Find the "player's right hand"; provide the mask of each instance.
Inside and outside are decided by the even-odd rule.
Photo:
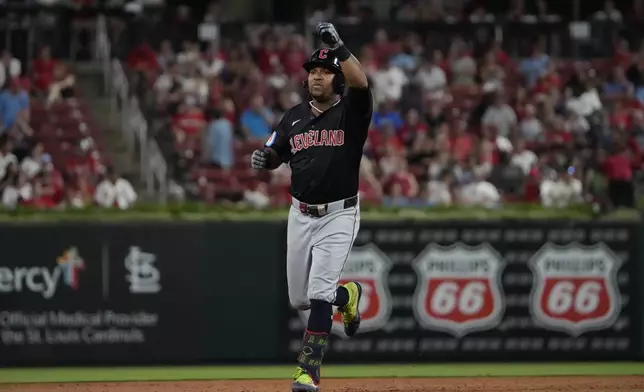
[[[267,151],[263,150],[256,150],[252,153],[251,160],[251,165],[253,169],[264,169],[268,167],[268,165],[269,155]]]

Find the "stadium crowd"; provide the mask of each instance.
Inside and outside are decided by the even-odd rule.
[[[644,47],[633,47],[625,40],[615,40],[614,57],[589,61],[565,61],[550,57],[542,40],[535,41],[529,57],[516,59],[504,52],[502,42],[494,41],[485,46],[455,36],[446,51],[430,47],[414,32],[392,37],[383,29],[377,31],[372,41],[359,48],[352,48],[369,75],[374,97],[374,114],[362,162],[360,191],[364,202],[392,206],[468,204],[494,206],[508,202],[540,203],[550,207],[593,202],[616,207],[634,205],[635,181],[642,168],[642,147],[644,143]],[[312,50],[298,32],[263,26],[247,31],[247,40],[232,42],[215,34],[196,40],[168,36],[157,48],[144,41],[129,54],[127,65],[148,79],[158,116],[166,118],[174,137],[182,166],[200,186],[200,194],[209,202],[245,202],[258,207],[288,204],[288,165],[267,175],[248,170],[249,153],[267,138],[285,110],[307,98],[300,82],[306,77],[301,66]],[[594,18],[620,20],[621,15],[608,0],[604,9],[597,12]],[[202,19],[205,26],[221,17],[221,10],[215,2]],[[191,18],[189,7],[180,7],[172,23],[176,26]],[[329,17],[330,9],[311,10],[311,21]],[[410,9],[411,1],[397,12],[401,15],[418,15],[422,9]],[[363,14],[359,9],[345,18],[358,23]],[[484,9],[476,8],[468,16],[487,15]]]
[[[127,208],[136,201],[136,195],[130,183],[119,177],[112,167],[105,167],[100,144],[100,131],[95,128],[87,107],[76,99],[75,75],[69,66],[51,56],[50,48],[43,45],[35,59],[30,59],[26,65],[7,50],[3,51],[0,61],[0,145],[0,198],[3,208],[14,209],[19,206],[47,209],[72,207],[77,209],[95,204],[104,208]]]
[[[504,41],[478,42],[455,36],[446,45],[436,45],[413,31],[394,34],[382,28],[362,47],[351,47],[368,73],[374,97],[374,114],[362,161],[360,191],[363,202],[397,207],[466,204],[493,206],[511,202],[539,203],[551,207],[593,202],[608,206],[633,206],[637,179],[641,173],[644,138],[644,47],[616,38],[612,58],[571,61],[550,57],[542,39],[534,42],[529,56],[520,59],[504,51]],[[195,183],[199,197],[210,203],[246,203],[258,208],[288,204],[289,165],[266,174],[249,169],[249,153],[265,141],[285,110],[308,98],[300,83],[306,76],[301,66],[313,50],[305,36],[291,26],[257,26],[245,29],[245,40],[222,35],[219,24],[227,19],[220,3],[214,0],[203,15],[194,15],[188,6],[179,6],[165,29],[168,33],[159,43],[143,40],[128,53],[125,63],[152,99],[156,120],[162,119],[174,141],[179,173],[188,175],[184,185]],[[94,206],[129,208],[138,198],[130,183],[118,176],[105,155],[100,133],[76,88],[73,69],[53,57],[46,45],[39,50],[36,58],[22,62],[5,49],[0,60],[0,120],[0,192],[4,206],[28,205],[44,208]],[[451,20],[490,21],[498,17],[469,1],[428,2],[401,1],[390,11],[393,20]],[[353,0],[336,8],[326,1],[308,10],[308,23],[327,18],[354,25],[371,18],[369,6]],[[559,16],[548,11],[546,1],[537,1],[535,10],[525,10],[522,1],[515,1],[503,18],[516,21],[557,20]],[[633,11],[625,18],[609,0],[591,18],[618,22],[629,17],[643,18],[644,1],[633,0]]]

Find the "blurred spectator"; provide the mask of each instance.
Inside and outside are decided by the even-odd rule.
[[[380,129],[389,123],[393,126],[394,130],[398,130],[403,125],[403,121],[399,111],[395,107],[395,101],[391,100],[387,100],[380,104],[378,109],[373,115],[373,122],[376,127]]]
[[[596,12],[593,17],[594,19],[603,21],[608,20],[615,22],[621,22],[623,18],[621,13],[615,6],[613,0],[606,0],[604,3],[604,8],[601,10]]]
[[[76,174],[72,179],[67,190],[67,203],[74,208],[83,208],[93,204],[95,190],[89,176],[81,174]]]
[[[49,154],[45,154],[44,147],[42,143],[37,143],[34,147],[31,152],[31,154],[24,158],[21,163],[20,166],[21,171],[28,180],[33,178],[40,173],[43,169],[43,165],[51,163],[51,157]]]
[[[497,61],[497,56],[494,52],[490,51],[485,55],[483,63],[480,70],[480,79],[483,84],[493,84],[498,90],[503,86],[503,82],[505,78],[505,72],[503,68]]]
[[[248,189],[244,191],[244,201],[253,208],[258,209],[262,209],[268,207],[270,203],[270,198],[268,195],[268,189],[266,183],[259,183],[254,190]]]
[[[519,70],[524,77],[529,87],[533,87],[542,75],[547,72],[550,59],[548,55],[544,51],[542,42],[539,42],[534,45],[531,56],[522,60],[519,66]]]
[[[102,207],[107,208],[111,208],[116,207],[123,210],[132,206],[137,201],[137,195],[129,181],[119,176],[111,166],[107,171],[105,179],[97,186],[94,197],[97,204]]]
[[[512,154],[511,163],[520,167],[525,175],[528,175],[531,171],[534,165],[538,162],[538,158],[536,154],[532,151],[526,148],[526,144],[524,140],[519,139],[514,147]]]
[[[501,195],[495,186],[489,182],[478,179],[461,187],[459,190],[459,204],[470,206],[480,206],[488,208],[497,207],[501,201]]]
[[[246,136],[251,139],[262,140],[266,139],[270,135],[272,127],[274,123],[274,117],[272,111],[265,106],[263,97],[261,95],[257,95],[252,98],[250,107],[243,112],[241,116],[240,122]]]
[[[2,195],[2,204],[5,209],[14,209],[19,205],[28,205],[33,199],[34,192],[32,184],[27,180],[26,176],[19,174],[14,174],[9,180],[3,191],[0,187]]]
[[[452,85],[457,86],[472,86],[476,84],[477,66],[476,62],[473,58],[470,49],[466,43],[459,40],[457,40],[452,43],[449,56],[450,63],[449,68],[452,80]]]
[[[47,105],[50,105],[60,100],[74,97],[75,77],[67,65],[59,64],[55,67],[54,75],[54,79],[50,85],[49,92],[47,99]]]
[[[608,191],[610,199],[614,207],[634,207],[634,195],[633,174],[628,150],[622,147],[616,146],[613,152],[609,155],[604,153],[600,154],[600,163],[604,174],[608,180]]]
[[[205,78],[210,79],[220,76],[226,65],[225,56],[219,49],[217,43],[213,42],[209,47],[208,51],[200,63],[200,72]]]
[[[536,110],[533,104],[527,104],[525,106],[523,118],[521,120],[518,127],[520,135],[525,141],[534,143],[535,142],[541,141],[544,139],[543,130],[543,126],[539,119],[536,116]]]
[[[16,79],[21,75],[22,71],[22,63],[7,50],[6,49],[2,51],[0,58],[0,89],[4,88],[9,81]]]
[[[603,85],[602,92],[607,99],[614,98],[619,98],[628,95],[632,94],[634,90],[632,85],[627,79],[623,68],[615,67],[612,73],[606,80]]]
[[[506,103],[502,93],[497,93],[494,98],[494,102],[485,112],[482,119],[482,125],[486,127],[493,127],[498,133],[498,135],[506,137],[512,134],[514,128],[517,124],[517,117],[513,108]]]
[[[166,70],[170,65],[176,63],[176,55],[173,48],[171,40],[162,40],[159,51],[156,55],[156,62],[162,70]]]
[[[559,174],[554,172],[547,176],[542,182],[540,186],[540,193],[543,206],[560,208],[582,202],[582,185],[580,180],[574,177],[575,171],[573,167],[569,167],[565,173]]]
[[[183,78],[180,73],[179,64],[170,62],[166,69],[156,80],[154,86],[158,103],[162,104],[168,101],[169,98],[173,101],[178,100],[179,97],[168,97],[173,94],[182,96],[183,85],[182,87]]]
[[[437,64],[431,60],[425,61],[427,62],[422,63],[416,75],[416,81],[422,86],[423,90],[428,96],[431,99],[441,99],[444,94],[444,90],[447,85],[447,77],[445,71]]]
[[[9,88],[1,93],[0,94],[0,117],[2,121],[2,128],[5,130],[13,126],[18,117],[20,112],[29,110],[29,98],[27,92],[22,89],[17,79],[12,79],[9,83]]]
[[[185,150],[192,152],[196,150],[198,142],[202,136],[206,123],[206,119],[202,109],[194,103],[192,102],[180,105],[178,110],[172,120],[172,124],[177,143],[183,146]]]
[[[501,152],[499,155],[499,162],[493,167],[488,180],[500,191],[502,195],[511,195],[516,196],[520,195],[523,190],[525,175],[523,168],[516,163],[512,162],[511,154],[506,152]]]
[[[64,183],[62,177],[58,171],[54,168],[53,163],[49,163],[44,166],[42,171],[37,175],[34,181],[34,190],[33,207],[48,209],[59,206],[64,200]]]
[[[403,87],[409,82],[408,78],[404,71],[400,68],[395,66],[388,61],[383,66],[373,77],[373,95],[376,102],[381,103],[387,101],[399,101],[402,96]]]
[[[198,69],[195,65],[186,66],[186,70],[182,79],[182,92],[184,96],[184,102],[190,105],[202,105],[206,104],[210,90],[209,89],[207,81],[200,73]]]
[[[51,55],[51,50],[49,46],[43,46],[38,53],[38,57],[34,60],[32,64],[34,87],[39,92],[47,93],[54,80],[54,72],[58,64],[57,60],[53,59]]]
[[[225,169],[229,169],[233,166],[234,160],[234,146],[233,127],[231,123],[228,119],[223,117],[220,110],[216,109],[211,111],[211,121],[208,126],[208,136],[203,140],[207,140],[206,151],[205,156],[209,157],[210,163]]]
[[[8,181],[11,181],[11,177],[14,173],[18,171],[18,161],[16,156],[12,152],[13,148],[13,144],[6,134],[0,137],[0,184],[5,183]]]
[[[128,54],[127,63],[128,67],[133,71],[145,73],[156,71],[160,68],[159,62],[157,61],[158,57],[148,42],[143,42],[133,48],[133,50]]]
[[[451,205],[453,201],[452,195],[453,175],[448,170],[444,170],[436,180],[433,180],[428,183],[428,199],[427,201],[429,205]]]

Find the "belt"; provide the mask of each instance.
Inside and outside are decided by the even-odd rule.
[[[356,206],[358,203],[358,195],[346,199],[324,204],[309,204],[301,202],[294,198],[292,198],[292,206],[303,214],[314,217],[322,217],[328,214],[352,207]]]

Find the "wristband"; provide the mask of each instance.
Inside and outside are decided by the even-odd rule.
[[[345,45],[340,46],[334,50],[334,53],[338,59],[338,60],[342,62],[347,60],[352,56],[351,52],[347,49]]]

